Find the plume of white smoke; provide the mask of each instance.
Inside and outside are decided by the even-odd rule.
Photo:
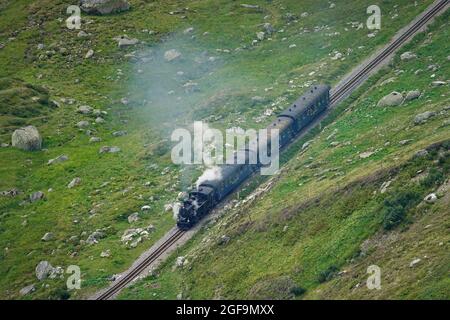
[[[213,181],[218,180],[222,178],[222,171],[220,167],[215,166],[205,170],[201,176],[198,179],[196,183],[197,188],[203,183],[206,181],[211,180]]]
[[[177,220],[179,215],[180,210],[182,205],[180,202],[175,202],[177,203],[174,203],[172,208],[173,212],[173,216],[174,220]]]

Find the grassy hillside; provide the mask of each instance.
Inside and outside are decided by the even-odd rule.
[[[112,275],[123,270],[174,224],[172,214],[164,209],[195,179],[202,168],[178,168],[170,162],[170,131],[177,126],[188,127],[193,120],[205,120],[217,128],[265,126],[273,117],[261,115],[282,110],[312,82],[334,83],[432,2],[388,1],[382,2],[383,28],[372,37],[372,31],[356,27],[367,19],[366,8],[372,3],[360,0],[332,5],[327,1],[252,1],[260,8],[248,9],[233,1],[131,1],[132,10],[119,14],[103,16],[82,15],[82,30],[88,35],[78,36],[79,30],[70,30],[65,27],[66,8],[73,1],[53,0],[19,0],[0,2],[0,143],[9,143],[14,129],[29,124],[36,125],[43,137],[43,151],[27,152],[8,147],[0,147],[0,191],[16,189],[22,192],[16,197],[0,196],[0,298],[20,298],[19,289],[34,283],[37,291],[22,298],[67,298],[64,279],[37,280],[34,269],[40,260],[47,260],[54,266],[80,265],[82,273],[82,291],[70,291],[71,298],[80,298],[107,284]],[[263,245],[267,235],[252,231],[256,222],[285,208],[318,196],[331,186],[343,187],[353,179],[366,176],[388,159],[403,163],[418,148],[448,137],[448,129],[436,125],[445,115],[436,116],[424,125],[413,126],[410,119],[416,113],[430,109],[437,110],[445,104],[447,86],[431,89],[429,76],[444,80],[449,71],[444,47],[436,45],[435,37],[448,36],[448,24],[425,40],[419,59],[408,63],[395,82],[369,89],[354,104],[343,106],[344,116],[327,126],[306,152],[297,154],[302,144],[292,148],[286,156],[287,165],[273,191],[251,207],[251,224],[241,229],[239,219],[227,228],[242,230],[242,241],[251,243],[255,235]],[[163,292],[156,297],[174,297],[181,291],[192,297],[212,297],[217,287],[225,287],[216,293],[225,297],[245,297],[249,288],[266,275],[267,263],[272,260],[275,276],[287,274],[289,263],[279,271],[274,266],[285,265],[283,256],[258,254],[254,252],[255,263],[226,268],[227,254],[217,265],[217,275],[225,267],[231,274],[219,277],[202,268],[218,258],[210,254],[194,264],[192,275],[182,270],[168,276],[173,261],[169,261],[156,282]],[[420,98],[393,110],[376,108],[373,103],[392,90],[411,90],[413,84],[425,94]],[[127,228],[155,226],[148,238],[133,249],[119,241]],[[76,109],[84,104],[103,111],[104,124],[95,122],[96,116],[79,114]],[[119,48],[114,38],[125,34],[140,41],[135,47]],[[264,23],[270,23],[275,32],[254,44],[256,33],[264,30]],[[178,49],[183,57],[169,64],[163,58],[168,49]],[[205,284],[196,286],[178,280],[198,274],[205,278]],[[316,264],[310,259],[311,268],[326,269],[330,264],[342,265],[344,261],[323,260]],[[360,241],[375,232],[379,220],[368,222],[373,228],[357,234]],[[335,128],[341,146],[330,148],[327,138]],[[383,149],[363,161],[356,155],[371,148]],[[101,146],[119,146],[121,153],[99,154]],[[103,233],[97,244],[90,245],[85,242],[97,229]],[[37,190],[45,193],[45,199],[31,203],[26,199]],[[137,291],[140,296],[153,297],[153,291],[144,284]],[[302,286],[312,288],[312,281],[288,275]],[[47,161],[66,154],[69,160],[51,166]],[[279,227],[268,228],[274,244],[280,246],[277,236]],[[126,220],[133,212],[139,212],[140,220],[131,224]],[[66,186],[77,176],[82,184],[69,190]],[[54,233],[54,239],[47,242],[40,240],[47,231]],[[196,250],[203,233],[185,250]],[[346,247],[339,259],[345,259],[354,248]],[[442,66],[436,71],[426,70],[434,61]],[[399,148],[398,141],[414,138],[410,144]],[[393,70],[379,76],[381,81],[397,73]],[[88,127],[80,129],[76,124],[88,120]],[[415,76],[411,70],[424,69],[423,75]],[[100,253],[110,250],[110,258],[101,258]],[[242,247],[236,254],[249,257]],[[101,138],[102,142],[89,142],[93,136]],[[234,236],[227,249],[238,243]],[[127,131],[126,135],[114,136],[117,131]],[[314,227],[319,234],[323,221]],[[93,50],[93,57],[85,58],[89,50]],[[143,205],[149,205],[151,210],[141,211]]]
[[[433,298],[448,299],[450,295],[448,277],[449,151],[448,86],[434,87],[431,83],[437,79],[445,80],[449,73],[448,46],[442,44],[449,34],[448,13],[426,34],[419,35],[405,50],[413,51],[419,58],[403,62],[397,57],[392,65],[378,74],[327,120],[323,131],[309,137],[311,145],[305,150],[297,153],[305,140],[300,141],[287,152],[292,156],[279,175],[268,182],[269,190],[253,201],[248,198],[240,201],[219,220],[203,229],[187,247],[181,250],[151,277],[136,284],[122,294],[122,298],[160,299],[181,297],[194,299],[205,298],[258,298],[353,299],[370,298],[399,299],[412,298],[429,299]],[[421,91],[421,97],[394,107],[381,107],[376,104],[382,97],[393,91],[406,92],[417,89]],[[381,267],[381,290],[370,290],[366,287],[367,269],[371,264]],[[435,111],[435,116],[422,123],[416,123],[416,116],[427,111]],[[433,205],[422,200],[432,192],[436,192],[438,199]],[[188,262],[182,267],[175,267],[176,256],[184,256]],[[224,244],[223,238],[230,239]]]

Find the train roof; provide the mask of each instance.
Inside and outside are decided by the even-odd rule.
[[[318,84],[310,87],[304,94],[300,97],[288,108],[281,113],[278,117],[287,117],[295,119],[309,106],[313,103],[319,98],[323,97],[323,96],[328,94],[330,87],[329,85]]]

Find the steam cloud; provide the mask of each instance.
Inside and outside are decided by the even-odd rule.
[[[222,171],[220,167],[214,166],[216,167],[213,167],[206,169],[203,173],[198,179],[196,183],[197,188],[198,188],[200,184],[204,183],[205,181],[212,180],[218,180],[222,178]]]
[[[177,220],[179,215],[179,212],[181,208],[181,203],[177,202],[173,204],[173,209],[172,207],[173,212],[173,216],[174,220]]]

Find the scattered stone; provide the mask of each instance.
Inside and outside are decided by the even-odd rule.
[[[116,153],[121,151],[121,149],[119,147],[115,146],[111,147],[107,146],[104,146],[100,148],[99,153]]]
[[[411,268],[418,264],[420,261],[421,263],[421,259],[419,258],[414,259],[410,264],[409,267],[411,267]]]
[[[337,52],[332,58],[331,56],[331,60],[337,60],[342,58],[343,56],[343,54],[339,52]]]
[[[30,284],[32,285],[29,285],[21,289],[20,290],[19,292],[21,296],[24,296],[32,293],[36,290],[34,284]]]
[[[120,48],[124,48],[137,45],[138,43],[139,45],[139,40],[135,38],[130,38],[125,35],[124,36],[120,36],[113,39],[118,42],[118,47]]]
[[[361,153],[360,152],[359,156],[362,160],[363,159],[367,158],[374,154],[374,152],[368,151],[365,152]]]
[[[125,0],[81,0],[80,2],[82,10],[87,13],[92,14],[106,15],[108,14],[126,11],[130,9],[130,4]]]
[[[184,266],[186,261],[187,261],[184,256],[181,256],[177,257],[175,264],[176,267],[180,267],[179,268]]]
[[[94,51],[91,49],[89,50],[88,51],[85,56],[85,59],[89,59],[94,55]]]
[[[20,194],[21,193],[18,189],[14,188],[13,189],[4,191],[1,191],[0,194],[1,196],[5,196],[14,197]]]
[[[77,112],[83,114],[87,115],[92,113],[93,112],[93,108],[89,106],[85,105],[81,106],[77,109]]]
[[[48,165],[52,165],[64,162],[70,159],[69,158],[67,155],[61,155],[53,159],[50,159],[47,164]]]
[[[129,217],[128,215],[128,219],[127,219],[130,224],[136,222],[140,219],[139,217],[139,213],[135,212],[136,213],[132,213]]]
[[[89,235],[86,241],[87,244],[92,245],[98,243],[100,239],[104,238],[105,236],[105,235],[102,231],[98,230],[95,231]]]
[[[81,178],[77,177],[75,178],[68,184],[68,188],[70,189],[75,187],[79,185],[81,182]]]
[[[74,244],[78,244],[79,242],[79,237],[75,235],[73,236],[72,236],[67,240],[71,243]]]
[[[424,198],[424,201],[430,204],[432,204],[436,202],[438,198],[437,197],[435,193],[432,193],[428,195]]]
[[[107,251],[102,251],[100,255],[100,257],[105,258],[107,258],[111,256],[111,253],[109,249],[105,250]]]
[[[173,210],[173,204],[165,204],[164,206],[164,210],[165,212],[169,212]]]
[[[256,34],[257,38],[259,41],[263,41],[265,37],[265,33],[263,32],[257,32]]]
[[[437,114],[434,112],[430,111],[426,111],[426,112],[416,115],[414,119],[414,123],[417,125],[425,123],[428,119],[435,116]]]
[[[183,34],[187,35],[188,34],[192,33],[194,30],[194,28],[192,27],[190,27],[186,29],[183,31]]]
[[[40,261],[38,265],[36,266],[35,271],[36,276],[39,281],[41,281],[45,279],[51,275],[54,271],[54,269],[52,265],[47,261]]]
[[[414,91],[410,91],[406,94],[405,101],[410,101],[416,99],[420,97],[421,93],[419,90],[412,90]]]
[[[42,146],[42,139],[36,127],[32,126],[28,126],[15,130],[12,135],[12,146],[26,151],[32,151],[41,150]]]
[[[331,148],[332,147],[336,147],[340,145],[341,144],[337,141],[334,141],[330,143]]]
[[[388,187],[391,185],[392,181],[393,180],[390,180],[385,182],[381,185],[380,189],[380,193],[382,194],[386,192]]]
[[[44,199],[45,196],[43,192],[39,191],[37,191],[30,195],[30,202],[33,202],[31,203]]]
[[[382,98],[378,103],[377,106],[380,107],[396,106],[400,105],[403,101],[403,97],[401,93],[395,91],[391,93]]]
[[[101,142],[102,140],[101,138],[97,137],[91,137],[89,141],[90,143],[94,143]]]
[[[141,207],[141,211],[148,211],[152,208],[148,205],[145,205]]]
[[[75,125],[79,128],[82,129],[87,127],[91,124],[88,121],[84,120],[80,121]]]
[[[134,237],[138,234],[137,229],[132,228],[134,229],[129,229],[125,230],[121,238],[121,241],[125,243],[127,243],[133,239],[133,237]]]
[[[399,144],[403,146],[404,145],[406,145],[413,141],[412,139],[407,139],[399,141]]]
[[[263,27],[265,31],[266,34],[270,35],[274,33],[276,31],[270,23],[264,23]]]
[[[432,64],[428,66],[427,69],[428,70],[433,72],[437,71],[440,67],[440,66],[436,64]]]
[[[380,85],[381,86],[383,86],[387,84],[395,82],[397,78],[395,77],[391,77],[383,81]]]
[[[403,61],[404,60],[411,60],[417,58],[417,55],[409,51],[407,51],[400,55],[400,59]]]
[[[443,81],[434,81],[430,84],[434,87],[443,86],[447,84],[447,82]]]
[[[171,50],[166,51],[164,55],[164,59],[168,62],[170,62],[175,60],[181,57],[182,55],[179,51],[175,49],[171,49]]]
[[[117,132],[113,132],[112,135],[115,137],[119,137],[127,135],[127,131],[115,131]]]
[[[49,241],[53,240],[54,238],[54,234],[50,232],[47,232],[41,239],[41,240],[46,242]]]
[[[231,238],[229,236],[223,235],[219,238],[218,243],[218,245],[223,245],[227,244],[230,240]]]
[[[130,244],[130,248],[135,248],[139,245],[138,244],[142,242],[142,237],[138,237],[137,239]]]
[[[97,117],[108,114],[106,112],[99,109],[94,109],[92,112],[93,115]]]
[[[310,141],[305,142],[302,146],[302,150],[304,150],[310,146]]]
[[[258,9],[261,8],[257,5],[241,4],[241,7],[249,9]]]
[[[95,119],[95,123],[100,124],[105,123],[105,121],[102,117],[98,117]]]
[[[419,158],[424,157],[428,155],[428,151],[424,149],[417,151],[414,156],[415,158]]]
[[[84,31],[82,29],[79,33],[78,31],[77,37],[81,38],[90,36]]]

